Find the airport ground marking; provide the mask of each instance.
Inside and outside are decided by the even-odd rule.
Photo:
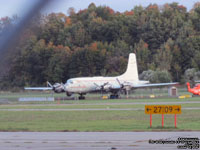
[[[181,114],[181,105],[145,105],[145,114],[149,114],[150,116],[150,129],[152,126],[152,114],[161,114],[162,116],[162,127],[164,127],[164,114],[174,114],[174,124],[176,129],[177,125],[177,116],[175,115],[180,114]]]

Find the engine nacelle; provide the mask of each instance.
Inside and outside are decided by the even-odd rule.
[[[65,92],[64,87],[64,85],[59,83],[55,83],[53,86],[53,89],[55,93],[61,93]]]
[[[57,93],[61,93],[65,92],[64,89],[60,89],[62,88],[59,89],[55,89],[54,92]]]

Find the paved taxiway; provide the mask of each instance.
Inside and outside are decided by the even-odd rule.
[[[149,140],[160,140],[160,139],[169,141],[170,140],[176,140],[180,137],[195,138],[200,138],[200,132],[0,132],[0,149],[5,150],[26,150],[30,149],[39,150],[65,150],[63,149],[72,150],[129,150],[133,150],[133,149],[137,150],[144,149],[148,150],[161,149],[166,149],[164,150],[170,149],[177,150],[177,146],[182,144],[149,144]]]

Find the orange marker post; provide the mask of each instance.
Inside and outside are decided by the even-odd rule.
[[[152,126],[152,114],[150,114],[150,129]]]
[[[177,125],[176,118],[176,113],[174,117],[175,129],[177,126],[176,123]]]
[[[164,114],[162,114],[162,129],[164,126]]]
[[[57,104],[60,104],[60,99],[58,99]]]

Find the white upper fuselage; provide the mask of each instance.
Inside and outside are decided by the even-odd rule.
[[[100,90],[100,88],[99,87],[105,84],[107,84],[104,86],[104,90],[108,90],[106,91],[118,89],[120,88],[120,85],[118,81],[120,81],[120,83],[128,83],[132,85],[133,88],[135,84],[136,85],[141,84],[141,81],[138,80],[136,81],[128,79],[125,79],[119,76],[115,77],[87,77],[73,78],[69,79],[65,85],[65,88],[67,92],[74,93],[86,93]]]

